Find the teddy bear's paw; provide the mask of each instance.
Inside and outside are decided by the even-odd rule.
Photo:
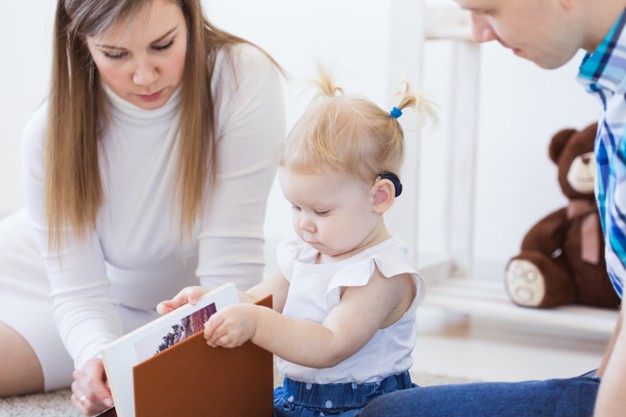
[[[510,262],[506,272],[505,282],[508,294],[512,301],[518,305],[530,307],[537,307],[543,300],[545,296],[545,288],[544,277],[536,266],[532,263],[525,260],[518,259]]]

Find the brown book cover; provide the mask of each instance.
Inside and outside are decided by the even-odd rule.
[[[273,357],[271,353],[249,342],[237,348],[212,348],[207,345],[201,331],[149,359],[133,367],[135,406],[135,417],[273,417]],[[271,308],[272,302],[271,295],[256,304]]]
[[[195,305],[186,304],[168,313],[157,318],[111,342],[102,348],[101,353],[108,380],[115,405],[115,413],[120,417],[135,417],[134,384],[133,367],[204,329],[204,324],[209,317],[217,311],[239,302],[236,286],[231,283],[227,283],[210,291],[201,297]]]

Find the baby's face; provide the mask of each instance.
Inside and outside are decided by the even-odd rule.
[[[280,184],[285,197],[293,206],[293,228],[301,239],[309,244],[324,256],[331,257],[333,261],[347,258],[379,240],[382,222],[382,215],[374,211],[373,204],[372,186],[345,175],[333,172],[318,174],[303,174],[281,166],[279,170]]]

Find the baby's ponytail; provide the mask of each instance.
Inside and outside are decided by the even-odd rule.
[[[322,65],[317,62],[318,76],[315,80],[311,81],[318,90],[319,90],[315,97],[315,98],[324,97],[333,97],[344,94],[344,90],[340,87],[336,85],[336,78],[334,73],[332,73]]]
[[[420,129],[426,124],[437,125],[438,123],[438,119],[434,103],[428,99],[426,97],[422,91],[412,91],[407,81],[401,82],[401,88],[398,94],[400,97],[400,102],[390,111],[390,118],[396,119],[402,115],[402,110],[408,107],[413,107],[418,117]]]

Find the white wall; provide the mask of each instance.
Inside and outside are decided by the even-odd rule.
[[[22,131],[29,117],[46,96],[49,78],[50,46],[54,2],[50,0],[39,0],[24,2],[4,2],[0,16],[0,49],[2,53],[0,68],[0,217],[22,205],[22,197],[20,180],[20,140]]]
[[[596,105],[575,81],[578,58],[563,68],[553,71],[541,70],[495,45],[482,45],[482,68],[479,119],[475,252],[478,261],[499,266],[517,251],[523,234],[536,220],[564,203],[556,179],[556,170],[547,157],[547,146],[553,133],[564,127],[582,127],[597,117]],[[306,1],[271,0],[204,0],[208,16],[215,24],[255,42],[274,56],[293,77],[287,86],[288,126],[292,125],[310,97],[302,81],[314,75],[314,57],[340,69],[340,82],[346,90],[364,95],[384,106],[388,101],[388,69],[387,64],[390,21],[389,2],[376,0]],[[3,52],[0,79],[0,216],[23,205],[19,179],[19,147],[21,132],[30,115],[45,96],[49,77],[50,37],[54,0],[39,0],[26,2],[8,2],[0,15],[0,48]],[[425,55],[424,86],[441,105],[441,125],[438,131],[423,138],[424,157],[419,161],[424,173],[420,198],[420,249],[435,253],[441,249],[443,212],[441,163],[446,153],[441,139],[446,131],[446,108],[454,94],[448,89],[450,42],[428,43]],[[289,208],[275,187],[270,199],[267,224],[268,236],[272,241],[290,233]]]
[[[499,279],[504,265],[509,258],[517,253],[523,236],[536,221],[567,202],[558,187],[556,166],[548,159],[548,145],[553,134],[566,127],[581,128],[594,121],[598,114],[598,105],[576,81],[577,68],[584,53],[580,53],[565,66],[557,70],[547,71],[519,58],[496,43],[481,45],[480,96],[478,100],[478,140],[476,178],[476,201],[474,220],[474,254],[478,270],[487,269]],[[448,126],[446,109],[455,96],[446,86],[450,73],[448,67],[452,46],[450,41],[434,41],[427,44],[425,55],[425,86],[435,94],[443,108],[441,124],[436,135],[423,139],[422,172],[422,198],[420,202],[420,250],[429,254],[443,250],[444,194],[443,167],[446,150],[443,141]]]
[[[566,127],[582,128],[596,120],[599,114],[599,105],[575,80],[582,53],[573,59],[564,67],[556,71],[543,70],[526,61],[521,61],[510,52],[495,45],[484,46],[482,79],[483,91],[480,108],[478,168],[477,175],[476,257],[480,259],[506,259],[517,252],[523,236],[531,225],[553,210],[564,205],[566,201],[558,185],[556,165],[548,158],[548,145],[553,134]]]

